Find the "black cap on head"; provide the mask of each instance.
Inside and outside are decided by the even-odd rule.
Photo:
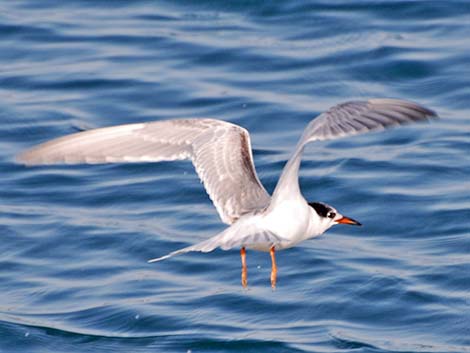
[[[312,202],[307,204],[313,208],[314,208],[318,215],[322,217],[327,217],[328,213],[333,210],[332,209],[331,207],[323,203],[319,202]]]

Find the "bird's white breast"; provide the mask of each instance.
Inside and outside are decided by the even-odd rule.
[[[265,225],[265,227],[281,237],[287,241],[285,248],[291,246],[309,237],[309,220],[311,216],[310,208],[304,200],[299,199],[297,200],[287,200],[278,204],[272,209],[268,209],[263,218]]]

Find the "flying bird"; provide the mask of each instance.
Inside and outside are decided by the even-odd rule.
[[[258,178],[254,165],[249,132],[245,129],[229,122],[212,119],[181,119],[122,125],[95,129],[64,136],[39,145],[19,155],[16,160],[26,165],[43,165],[52,164],[154,162],[190,159],[222,221],[229,225],[225,230],[206,240],[148,261],[154,262],[192,251],[209,252],[217,248],[225,249],[240,248],[242,267],[241,279],[243,287],[247,286],[246,248],[269,252],[272,264],[271,273],[271,286],[275,289],[277,274],[275,251],[292,247],[304,240],[319,236],[335,224],[361,225],[357,221],[343,215],[333,207],[323,202],[307,202],[300,190],[298,178],[300,162],[305,146],[311,142],[334,139],[437,117],[433,111],[412,102],[393,99],[371,99],[366,101],[352,101],[336,105],[312,120],[305,129],[283,171],[272,195],[267,192]]]

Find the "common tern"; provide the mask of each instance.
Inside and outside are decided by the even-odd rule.
[[[222,221],[229,225],[225,230],[206,240],[148,261],[154,262],[192,251],[209,252],[217,248],[225,249],[240,248],[242,267],[242,286],[247,287],[246,249],[270,252],[272,264],[271,277],[271,286],[275,288],[277,269],[275,258],[275,251],[292,247],[304,240],[319,236],[335,224],[361,225],[356,220],[342,215],[336,208],[321,202],[307,202],[300,191],[298,177],[302,154],[306,145],[314,141],[329,140],[437,117],[433,111],[412,102],[393,99],[372,99],[365,101],[352,101],[336,105],[312,120],[306,127],[293,153],[284,168],[271,197],[258,179],[254,165],[249,132],[245,129],[229,122],[212,119],[181,119],[122,125],[95,129],[69,135],[49,141],[24,152],[17,157],[18,161],[27,165],[52,164],[154,162],[190,159],[194,166]]]

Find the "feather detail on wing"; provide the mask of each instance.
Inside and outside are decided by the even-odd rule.
[[[257,177],[253,161],[249,134],[245,129],[230,123],[212,119],[183,119],[124,125],[97,129],[70,135],[47,142],[31,149],[18,156],[18,161],[28,165],[67,163],[67,164],[86,163],[93,164],[100,163],[153,162],[191,159],[200,178],[203,183],[221,218],[226,223],[231,224],[243,214],[266,207],[269,203],[270,197]]]
[[[434,112],[415,103],[407,101],[394,99],[371,99],[367,101],[353,101],[340,104],[331,108],[310,122],[305,130],[300,142],[303,145],[310,142],[318,140],[328,140],[387,128],[419,121],[424,121],[438,116]]]
[[[371,99],[367,101],[352,101],[336,105],[312,120],[306,128],[292,156],[284,168],[272,197],[272,204],[291,195],[300,194],[298,179],[299,166],[304,148],[308,143],[319,140],[328,140],[384,129],[395,126],[437,118],[436,113],[424,107],[412,102],[394,99]]]

